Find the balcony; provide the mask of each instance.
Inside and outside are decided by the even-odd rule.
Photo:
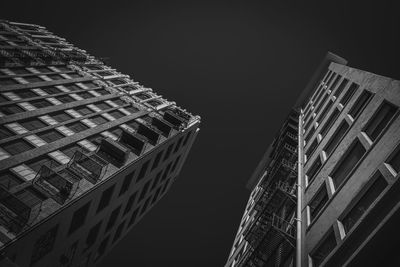
[[[152,117],[151,120],[151,124],[155,127],[161,132],[163,136],[167,137],[169,136],[172,129],[172,125],[165,121],[156,117]]]
[[[117,167],[120,167],[124,165],[129,156],[129,149],[124,146],[120,143],[110,138],[106,138],[101,140],[101,143],[96,153],[97,156],[101,158],[105,161],[110,163]]]
[[[42,203],[41,202],[33,206],[29,206],[28,203],[25,203],[13,194],[9,192],[0,185],[0,224],[5,226],[10,232],[17,234],[28,224],[34,220],[40,212]]]
[[[178,130],[183,126],[184,128],[186,125],[185,120],[173,112],[171,111],[173,110],[168,110],[164,112],[163,119],[172,125],[173,125],[174,128]]]
[[[68,169],[75,175],[81,178],[83,178],[90,182],[90,183],[95,184],[103,177],[107,170],[109,163],[96,155],[97,154],[86,154],[81,151],[76,151],[68,164]]]
[[[145,148],[146,144],[146,142],[139,136],[135,133],[133,132],[129,132],[125,130],[124,129],[120,137],[119,142],[123,144],[129,148],[132,152],[138,156],[140,156],[143,152]]]
[[[142,123],[140,123],[138,129],[137,128],[137,133],[145,137],[148,141],[148,142],[154,146],[157,144],[160,139],[160,134],[161,134],[157,129],[153,129],[151,125],[146,125]]]

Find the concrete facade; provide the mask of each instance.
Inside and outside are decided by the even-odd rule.
[[[122,74],[40,26],[6,21],[0,21],[0,214],[0,240],[1,264],[25,266],[93,266],[129,232],[132,228],[167,192],[179,174],[199,130],[200,116],[195,116],[147,88],[134,81],[127,75]]]

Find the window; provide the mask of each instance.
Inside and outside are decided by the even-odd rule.
[[[129,106],[124,108],[132,114],[136,113],[140,110],[132,106]]]
[[[173,144],[170,144],[169,147],[168,147],[163,159],[164,162],[168,157],[169,157],[173,147]]]
[[[351,229],[359,220],[372,204],[376,200],[386,187],[388,184],[383,176],[378,171],[376,179],[369,187],[362,196],[346,215],[343,219],[342,223],[346,233],[348,233]]]
[[[101,90],[96,90],[96,92],[102,95],[106,95],[110,93],[108,91],[104,89],[99,89]]]
[[[64,135],[55,130],[50,130],[42,132],[41,132],[37,134],[39,137],[48,143],[51,143],[60,139],[64,138]]]
[[[31,72],[26,69],[21,67],[22,68],[12,68],[11,70],[13,73],[22,75],[25,74],[31,74]]]
[[[352,108],[350,109],[349,113],[352,117],[355,120],[361,113],[368,103],[372,96],[372,93],[368,92],[369,91],[364,91],[361,95],[356,101]]]
[[[6,115],[10,115],[23,112],[25,111],[20,107],[16,105],[9,105],[7,106],[2,106],[0,107],[0,111]]]
[[[324,238],[323,242],[315,249],[313,251],[310,256],[311,256],[313,264],[313,267],[316,267],[321,265],[321,264],[329,254],[336,246],[337,244],[333,229],[330,229],[329,232]]]
[[[38,119],[28,119],[30,120],[26,120],[19,122],[23,127],[30,131],[32,131],[43,128],[47,126],[45,123]]]
[[[322,163],[320,157],[317,157],[315,161],[308,170],[306,174],[307,174],[308,180],[308,184],[311,184],[319,170],[322,165]]]
[[[16,176],[10,172],[2,172],[4,173],[0,173],[0,185],[7,189],[9,189],[15,186],[23,183],[24,181]]]
[[[158,153],[155,158],[152,166],[151,169],[152,170],[156,168],[157,168],[158,164],[159,164],[163,151],[162,151],[158,152]]]
[[[121,128],[117,127],[114,128],[110,130],[109,131],[114,134],[114,135],[118,137],[121,136],[121,135],[123,131]]]
[[[96,88],[99,86],[97,85],[92,82],[84,82],[83,84],[89,88],[93,89],[91,88]]]
[[[352,83],[343,97],[340,101],[340,102],[344,107],[347,104],[354,94],[359,87],[359,85],[355,83]]]
[[[34,68],[36,69],[36,70],[42,73],[45,73],[54,72],[48,68],[43,66],[43,67],[38,66]]]
[[[134,212],[133,212],[129,222],[129,225],[132,225],[136,220],[139,210],[140,207],[136,208]]]
[[[107,112],[116,119],[118,119],[124,117],[125,115],[121,112],[117,110],[114,110],[110,112]]]
[[[335,186],[335,188],[337,188],[343,183],[345,179],[354,168],[360,160],[364,154],[365,154],[366,150],[361,143],[357,139],[350,147],[342,157],[340,161],[335,167],[334,171],[332,172],[330,176],[332,179]]]
[[[54,119],[60,123],[67,121],[72,119],[72,117],[66,113],[62,112],[57,112],[59,113],[54,113],[50,115],[54,118]]]
[[[57,98],[60,102],[64,103],[68,103],[76,101],[70,96],[68,95],[64,95],[56,97],[56,100]]]
[[[40,168],[44,165],[47,165],[47,167],[50,163],[52,161],[53,167],[55,163],[55,166],[60,165],[57,161],[53,161],[48,157],[47,156],[43,156],[39,158],[28,162],[26,165],[36,172],[39,172]]]
[[[32,149],[35,147],[22,139],[18,139],[18,140],[13,141],[2,144],[1,147],[10,154],[12,155],[16,155]]]
[[[128,214],[126,213],[130,212],[131,209],[135,200],[137,193],[138,192],[136,192],[132,194],[129,198],[127,202],[126,206],[124,210],[123,215]]]
[[[6,86],[9,85],[14,85],[19,83],[15,80],[11,78],[0,78],[0,85]]]
[[[27,205],[32,208],[41,203],[48,198],[31,186],[29,186],[15,193],[15,196]]]
[[[114,185],[109,188],[103,191],[99,204],[97,209],[97,213],[104,209],[110,202],[115,186],[116,185]]]
[[[96,261],[104,254],[108,243],[109,237],[109,236],[107,237],[103,240],[99,246],[95,255],[94,260]]]
[[[37,262],[50,252],[53,248],[57,234],[58,229],[58,225],[56,225],[48,231],[46,232],[37,239],[33,247],[31,259],[31,265],[35,264]]]
[[[334,95],[337,99],[339,97],[341,93],[344,89],[345,88],[349,81],[349,80],[345,78],[345,79],[342,80],[342,81],[335,92],[334,91]]]
[[[83,93],[78,93],[78,95],[84,99],[86,99],[94,97],[95,96],[87,92],[81,92]]]
[[[8,102],[9,100],[0,94],[0,103]]]
[[[112,242],[115,243],[120,237],[122,233],[123,229],[125,225],[125,221],[123,221],[118,227],[116,231]]]
[[[161,187],[159,187],[154,195],[152,200],[151,203],[151,204],[155,204],[153,203],[157,200],[161,190]]]
[[[161,179],[161,181],[164,181],[167,177],[167,176],[169,173],[169,171],[172,165],[172,162],[170,162],[167,166],[165,170]]]
[[[338,74],[337,73],[336,77],[331,86],[330,89],[332,91],[334,90],[337,84],[338,83],[342,76]]]
[[[152,186],[150,190],[153,190],[157,185],[161,177],[162,171],[159,171],[156,176],[153,182]]]
[[[318,145],[317,138],[315,138],[314,141],[313,141],[308,149],[305,154],[306,154],[308,160],[310,158],[313,152],[314,152]]]
[[[108,122],[108,120],[104,118],[105,117],[98,115],[100,116],[95,116],[90,118],[92,121],[98,125],[104,124],[104,123]]]
[[[82,90],[80,87],[75,84],[71,84],[69,85],[65,85],[65,87],[71,91],[75,91]]]
[[[89,249],[96,241],[98,236],[99,231],[101,227],[102,222],[100,222],[98,223],[90,229],[89,233],[86,239],[86,246],[85,250]]]
[[[90,202],[89,202],[74,212],[74,213],[71,221],[69,230],[68,235],[72,234],[74,232],[78,229],[83,225],[85,221],[89,210],[90,204]]]
[[[339,143],[349,127],[349,126],[346,121],[343,121],[338,128],[334,133],[324,149],[325,152],[328,157],[333,151]]]
[[[61,90],[55,87],[43,87],[45,88],[40,88],[48,94],[52,95],[53,94],[57,94],[62,92]]]
[[[30,102],[31,104],[37,108],[43,108],[47,107],[52,106],[52,104],[44,99],[37,99],[39,100],[34,100]]]
[[[328,103],[320,114],[320,115],[317,119],[318,122],[319,120],[319,123],[323,123],[322,122],[325,117],[327,113],[331,108],[333,104],[333,101],[329,101]]]
[[[68,146],[61,149],[59,150],[69,157],[72,158],[76,151],[87,152],[88,152],[85,148],[76,144],[75,144]]]
[[[316,217],[323,208],[327,202],[329,198],[328,197],[327,190],[324,182],[321,187],[318,191],[314,196],[308,205],[309,206],[310,214],[310,223],[313,222]]]
[[[37,97],[38,95],[32,91],[28,89],[23,89],[25,90],[16,90],[15,93],[20,97],[24,99],[29,98]]]
[[[67,127],[68,127],[75,132],[78,133],[85,130],[89,128],[90,127],[88,127],[80,122],[73,122],[75,123],[68,124]]]
[[[334,110],[321,129],[320,134],[323,136],[325,136],[337,119],[340,114],[340,111],[336,108],[334,108]]]
[[[144,178],[145,175],[148,168],[149,162],[148,160],[147,162],[145,162],[142,166],[137,178],[136,182],[137,182]]]
[[[116,104],[120,106],[126,105],[127,103],[122,100],[118,98],[111,100]]]
[[[99,109],[104,110],[106,110],[112,108],[111,106],[104,102],[100,102],[102,103],[97,103],[96,105]]]
[[[88,115],[93,113],[93,111],[88,108],[84,106],[80,106],[82,107],[78,107],[74,109],[83,116]]]
[[[149,204],[152,197],[153,196],[149,196],[146,200],[143,206],[142,207],[141,212],[140,210],[140,215],[144,213],[147,209],[148,205]]]
[[[11,131],[4,127],[0,126],[0,139],[4,139],[10,137],[14,135]]]
[[[179,161],[181,157],[182,156],[178,156],[175,161],[172,167],[171,172],[174,172],[176,167],[177,166]]]
[[[132,172],[127,175],[126,175],[120,190],[119,195],[120,196],[126,192],[129,188],[132,181],[133,177],[135,173],[135,171]]]
[[[150,179],[149,181],[147,181],[143,188],[142,189],[142,190],[139,197],[138,201],[141,201],[143,199],[147,192],[150,185],[150,181],[151,183]]]
[[[24,79],[30,83],[42,82],[44,80],[40,78],[41,77],[35,76],[25,76]]]
[[[313,125],[310,130],[307,134],[304,139],[305,139],[306,143],[308,143],[311,137],[312,137],[316,130],[314,125]]]
[[[394,170],[398,173],[400,172],[400,146],[398,146],[396,153],[390,157],[390,160],[388,162]]]
[[[121,208],[121,206],[118,207],[112,211],[112,212],[110,216],[107,224],[106,227],[105,231],[107,232],[108,231],[114,226],[120,212]]]
[[[192,133],[193,132],[189,132],[186,136],[185,141],[184,139],[183,146],[185,146],[186,145]]]
[[[375,141],[380,134],[381,133],[382,133],[385,128],[390,122],[394,116],[397,110],[397,109],[394,105],[387,103],[389,102],[384,102],[380,107],[379,109],[373,116],[367,124],[364,130],[371,140],[371,141]]]
[[[52,80],[59,80],[66,79],[60,75],[56,74],[49,74],[46,76]]]
[[[174,153],[176,153],[178,151],[183,140],[183,135],[178,141],[174,149]]]

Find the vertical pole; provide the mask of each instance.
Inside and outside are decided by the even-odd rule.
[[[303,139],[302,110],[299,115],[298,134],[298,169],[297,192],[297,198],[296,233],[296,267],[301,267],[302,263],[302,222],[301,217],[302,219],[302,208],[303,186]]]

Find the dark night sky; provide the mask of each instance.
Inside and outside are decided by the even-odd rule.
[[[179,178],[169,192],[137,226],[105,258],[99,266],[174,266],[224,266],[249,194],[245,188],[245,184],[287,113],[325,53],[329,50],[347,59],[350,66],[395,78],[400,79],[399,52],[400,17],[393,4],[385,4],[381,1],[374,5],[363,2],[357,5],[332,1],[327,4],[304,4],[301,0],[296,4],[281,3],[276,5],[270,1],[245,1],[224,3],[190,2],[173,3],[148,1],[105,2],[75,1],[8,1],[7,7],[2,3],[0,18],[43,25],[56,34],[94,55],[108,59],[110,65],[192,112],[202,116],[201,130]]]

